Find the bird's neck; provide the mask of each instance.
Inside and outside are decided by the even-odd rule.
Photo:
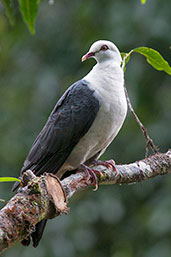
[[[97,63],[93,68],[84,78],[84,79],[97,86],[98,87],[105,87],[105,89],[112,87],[112,89],[116,89],[115,90],[119,87],[123,87],[124,81],[124,76],[123,71],[119,64],[117,62],[111,61],[104,61],[106,62]]]
[[[115,78],[118,72],[122,73],[122,77],[123,76],[123,72],[121,67],[120,67],[119,63],[114,61],[109,60],[107,61],[106,61],[98,63],[93,67],[92,72],[93,73],[103,74],[101,75],[104,76],[109,76]]]
[[[89,88],[94,91],[94,95],[98,100],[100,102],[101,110],[103,110],[108,116],[110,112],[111,114],[110,119],[113,120],[113,116],[118,117],[120,117],[122,121],[123,121],[127,111],[127,106],[124,88],[124,78],[123,69],[118,64],[113,62],[109,63],[105,62],[105,64],[100,63],[95,65],[91,71],[83,79],[87,80]],[[116,116],[114,115],[112,114],[116,114]]]

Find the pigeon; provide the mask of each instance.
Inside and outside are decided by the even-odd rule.
[[[110,161],[103,162],[99,160],[100,156],[104,153],[106,149],[114,139],[120,130],[126,117],[127,111],[127,103],[124,88],[124,74],[121,65],[122,59],[119,51],[115,44],[107,40],[97,40],[90,48],[88,52],[82,57],[82,61],[92,58],[96,60],[96,64],[89,73],[80,80],[71,85],[57,102],[48,119],[45,125],[35,140],[30,150],[21,170],[21,175],[28,169],[32,170],[36,176],[41,176],[44,172],[56,174],[60,180],[67,174],[70,174],[77,169],[81,169],[91,175],[97,190],[97,180],[95,170],[91,169],[91,165],[100,165],[112,166],[115,171],[114,162]],[[33,247],[37,247],[42,236],[47,219],[37,223],[35,230],[32,234]],[[27,238],[22,241],[23,245],[28,245],[31,240]],[[19,187],[19,183],[16,182],[13,187],[13,191]]]

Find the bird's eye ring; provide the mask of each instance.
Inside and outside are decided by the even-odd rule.
[[[107,45],[103,45],[100,50],[105,51],[109,49]]]

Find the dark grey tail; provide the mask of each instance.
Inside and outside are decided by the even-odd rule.
[[[47,220],[45,219],[36,224],[36,228],[35,233],[34,231],[31,235],[33,244],[33,248],[34,247],[36,248],[38,245],[42,237],[45,227]],[[28,237],[21,241],[21,242],[24,246],[28,246],[29,245],[31,240],[30,241],[30,237]]]
[[[47,221],[46,219],[45,219],[41,221],[36,224],[36,226],[35,231],[31,234],[33,245],[33,247],[37,247],[42,237]],[[27,238],[21,241],[21,242],[24,246],[28,246],[30,243],[30,237],[28,236]],[[19,187],[20,186],[20,182],[16,181],[12,188],[12,192],[16,191]]]
[[[42,237],[45,227],[45,226],[47,222],[47,220],[45,219],[36,224],[36,228],[35,233],[34,231],[31,235],[33,243],[33,246],[36,247],[37,247]]]

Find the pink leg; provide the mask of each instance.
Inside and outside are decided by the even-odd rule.
[[[95,189],[92,190],[95,191],[98,189],[98,183],[96,173],[99,175],[101,175],[101,173],[99,171],[92,169],[87,166],[83,164],[81,164],[81,168],[85,171],[86,171],[86,172],[88,175],[88,180],[91,176],[92,178],[94,183]]]
[[[104,167],[111,168],[112,167],[115,172],[118,172],[115,166],[115,161],[113,160],[104,161],[96,160],[97,161],[93,161],[92,164],[106,166]]]

